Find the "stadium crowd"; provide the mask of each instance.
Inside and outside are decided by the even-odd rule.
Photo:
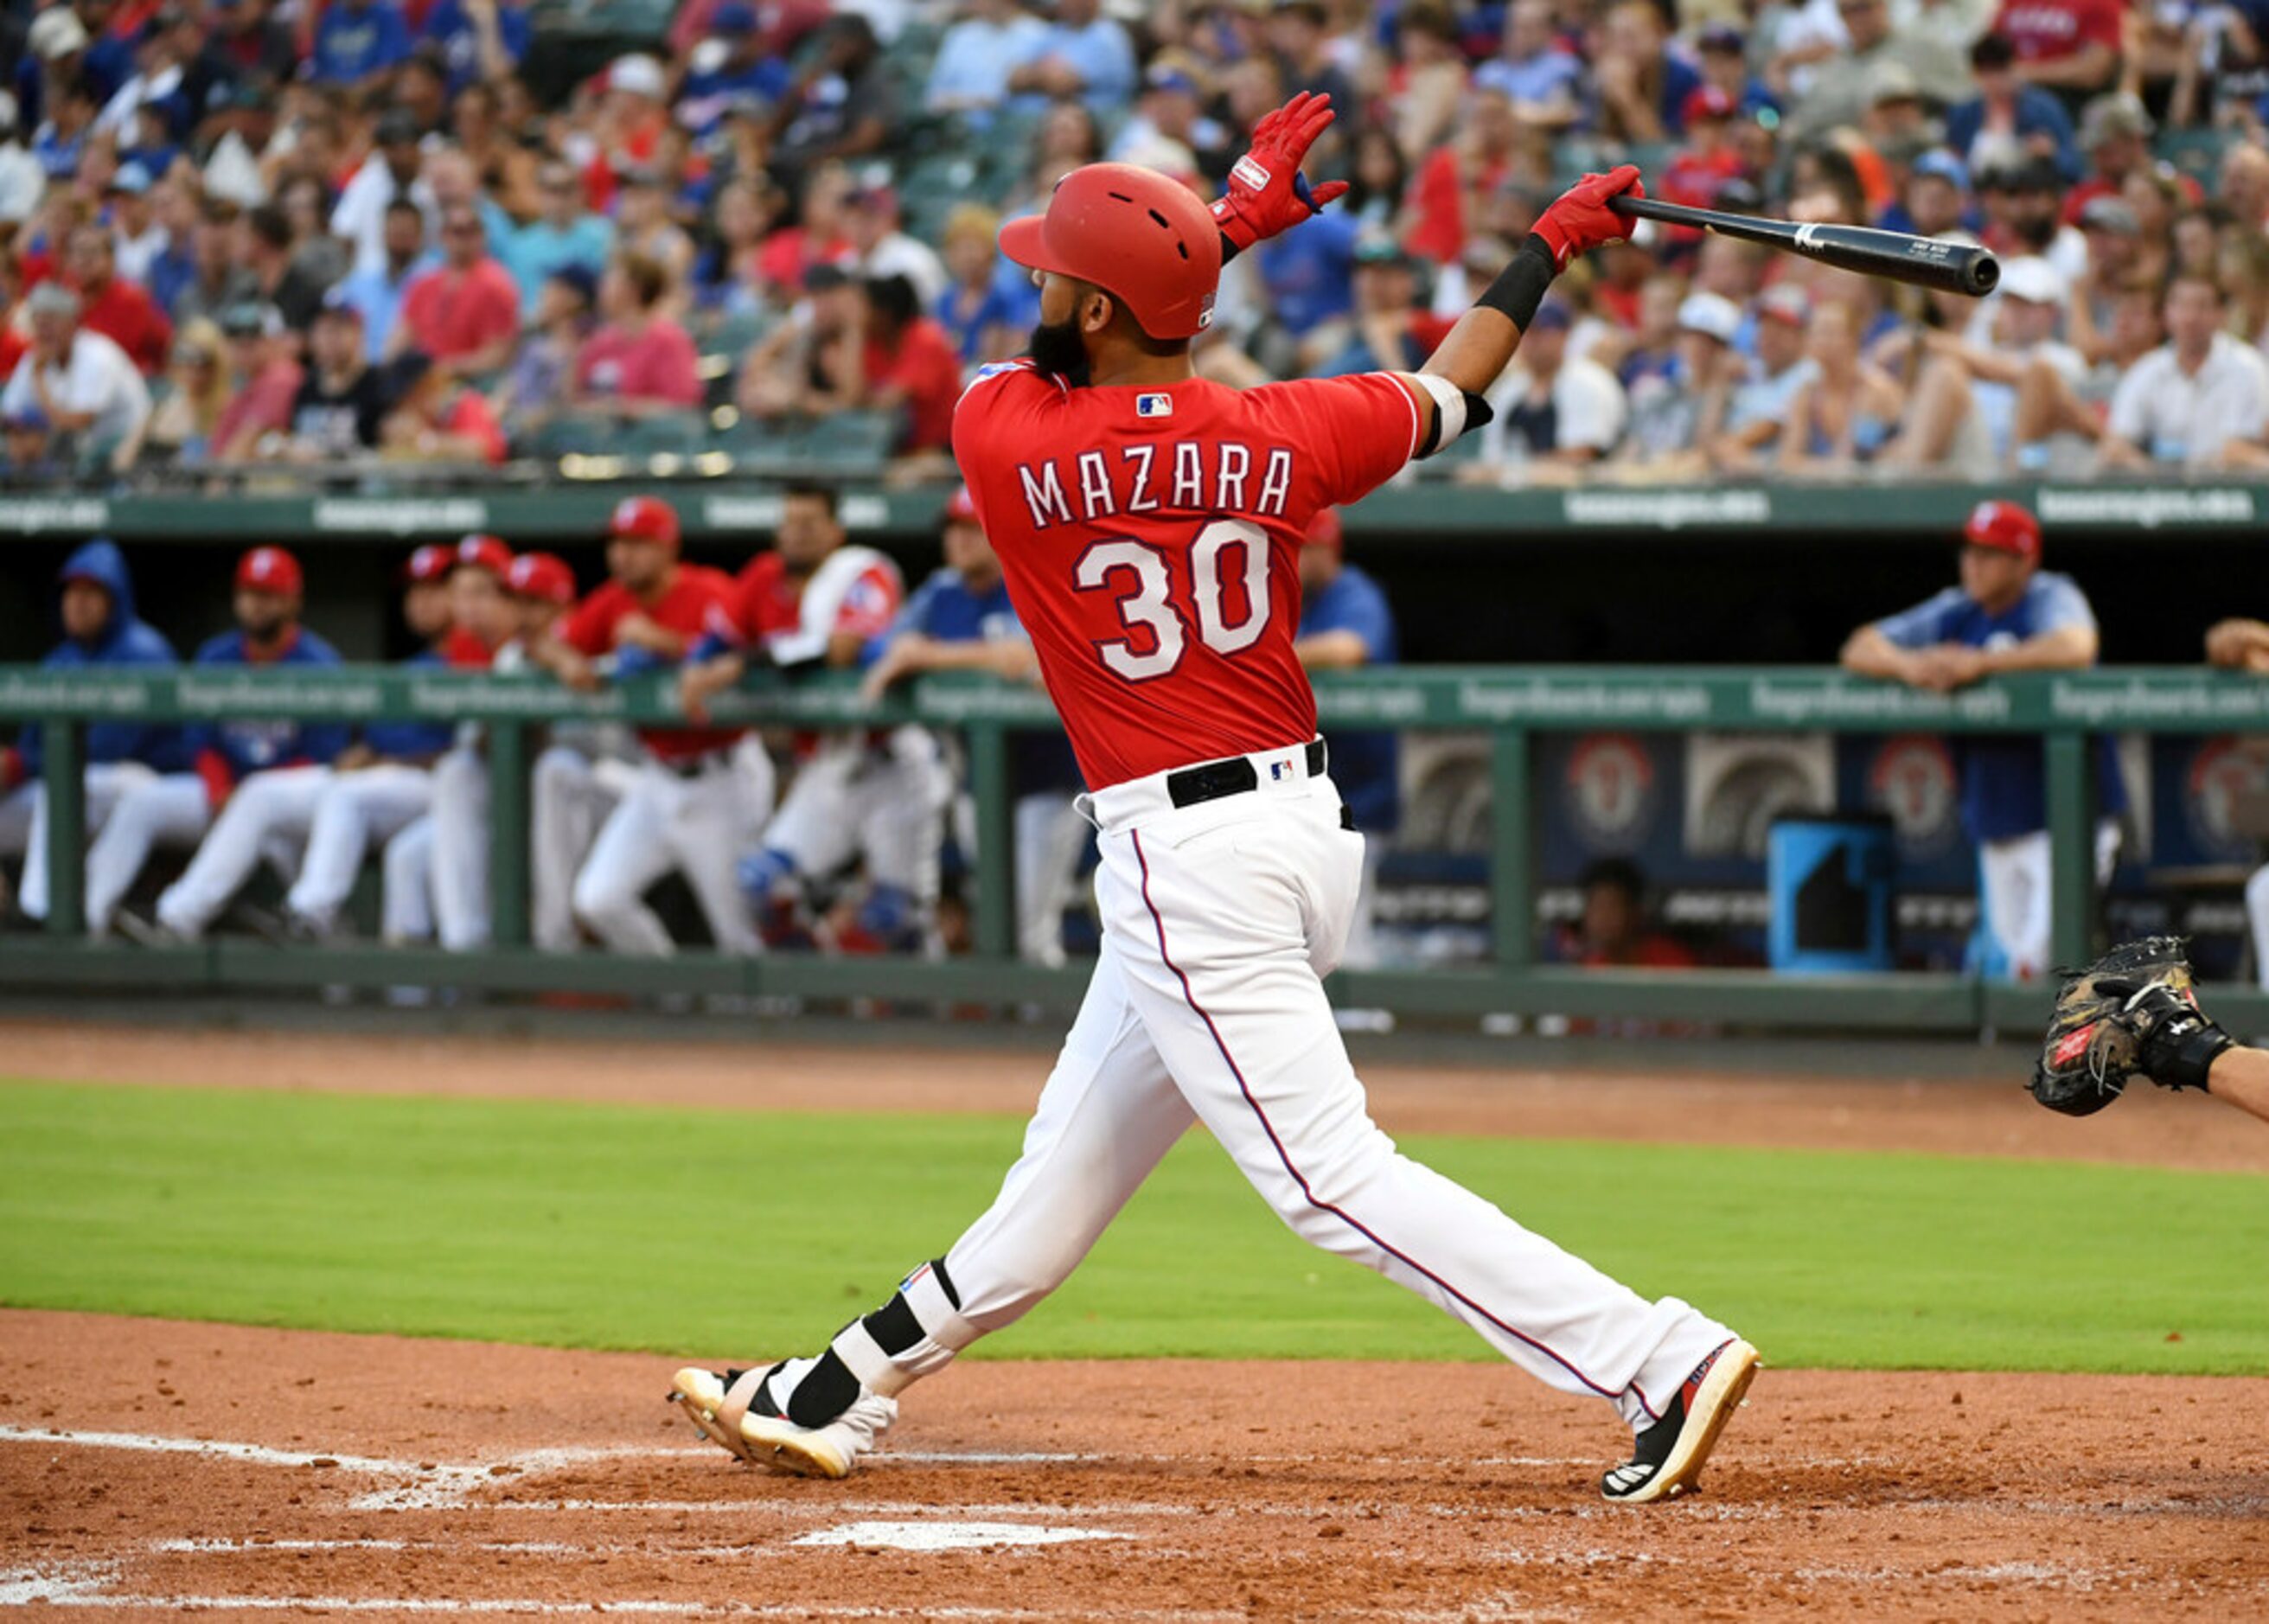
[[[1505,260],[1569,173],[1627,156],[1672,200],[1983,240],[2003,256],[2002,290],[1984,303],[1932,297],[1677,228],[1604,250],[1561,281],[1497,394],[1497,420],[1448,470],[1466,481],[1922,476],[2269,468],[2268,4],[2263,0],[1691,0],[1121,3],[995,0],[688,0],[645,46],[591,64],[545,46],[546,7],[500,0],[20,0],[0,10],[0,402],[7,476],[17,481],[382,461],[461,469],[604,450],[743,455],[811,434],[870,447],[898,478],[945,476],[950,405],[972,367],[1016,351],[1035,317],[1035,295],[992,249],[1000,219],[1038,206],[1068,168],[1103,155],[1154,166],[1212,195],[1254,117],[1297,89],[1329,92],[1341,115],[1310,166],[1353,184],[1342,203],[1231,267],[1201,366],[1227,381],[1413,365]]]

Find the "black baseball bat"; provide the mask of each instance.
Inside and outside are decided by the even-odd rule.
[[[1793,252],[1837,268],[1975,298],[1990,294],[1999,283],[1999,266],[1987,248],[1873,228],[1837,225],[1806,224],[1681,205],[1649,198],[1619,196],[1609,200],[1609,207],[1622,217],[1695,226],[1719,234]]]

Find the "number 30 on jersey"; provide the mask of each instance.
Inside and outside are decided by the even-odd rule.
[[[1135,637],[1098,642],[1098,654],[1106,668],[1131,683],[1166,676],[1179,666],[1186,650],[1193,621],[1198,639],[1218,654],[1232,655],[1253,646],[1265,631],[1270,615],[1268,540],[1261,528],[1245,520],[1223,519],[1208,523],[1199,533],[1189,552],[1193,603],[1188,610],[1173,602],[1171,575],[1164,550],[1126,537],[1099,542],[1086,549],[1075,565],[1075,581],[1080,591],[1115,591],[1120,620]],[[1242,611],[1231,620],[1231,587],[1241,588]]]

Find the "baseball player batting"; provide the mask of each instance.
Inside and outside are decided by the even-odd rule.
[[[705,1435],[743,1458],[795,1474],[841,1477],[896,1417],[898,1393],[1031,1310],[1065,1277],[1192,1121],[1202,1122],[1288,1225],[1315,1245],[1371,1266],[1468,1325],[1509,1360],[1557,1389],[1605,1399],[1637,1435],[1632,1458],[1600,1480],[1608,1500],[1654,1502],[1690,1489],[1759,1365],[1754,1347],[1680,1299],[1649,1302],[1398,1149],[1371,1120],[1321,985],[1340,956],[1359,885],[1364,846],[1329,777],[1311,688],[1295,656],[1300,538],[1320,508],[1351,503],[1475,425],[1549,283],[1574,255],[1626,234],[1608,200],[1638,188],[1635,168],[1588,176],[1548,208],[1511,262],[1417,373],[1384,373],[1231,389],[1194,376],[1189,343],[1208,326],[1223,259],[1303,221],[1337,193],[1298,181],[1300,159],[1332,116],[1326,99],[1304,95],[1264,118],[1211,213],[1179,183],[1132,166],[1091,165],[1065,177],[1045,213],[1003,227],[1001,250],[1037,276],[1042,312],[1029,358],[983,369],[956,409],[954,449],[1090,787],[1080,804],[1100,832],[1097,895],[1105,937],[1090,986],[998,1198],[959,1240],[816,1355],[741,1371],[681,1370],[673,1392]]]

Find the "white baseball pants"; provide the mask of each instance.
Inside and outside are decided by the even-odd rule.
[[[316,802],[297,878],[285,898],[289,912],[319,929],[331,928],[347,900],[371,847],[384,845],[425,813],[432,799],[432,774],[426,767],[382,761],[351,771],[334,771]]]
[[[1027,961],[1057,968],[1068,962],[1062,941],[1062,917],[1073,900],[1079,863],[1091,829],[1068,794],[1044,792],[1021,796],[1015,804],[1016,875],[1019,953]]]
[[[788,855],[799,874],[812,878],[826,875],[861,857],[871,883],[899,887],[926,909],[934,907],[939,890],[939,857],[952,784],[937,740],[924,729],[909,727],[895,729],[883,745],[870,745],[863,735],[832,736],[799,770],[776,816],[763,831],[762,845]]]
[[[22,856],[26,854],[36,806],[41,792],[41,782],[35,779],[20,785],[0,798],[0,857]]]
[[[433,875],[436,829],[435,816],[430,812],[408,824],[386,843],[382,855],[381,939],[387,945],[400,946],[432,943],[437,933]]]
[[[2030,979],[2044,975],[2051,965],[2051,838],[2045,830],[1999,840],[1981,842],[1978,849],[1982,901],[1989,930],[2007,961],[2007,975],[2014,979]],[[2117,821],[2099,821],[2095,841],[2095,879],[2099,888],[2109,882],[2117,858],[2119,833]]]
[[[1690,1371],[1731,1332],[1675,1297],[1652,1303],[1511,1220],[1490,1202],[1401,1155],[1371,1119],[1320,982],[1340,956],[1363,870],[1363,837],[1341,828],[1340,795],[1327,778],[1308,779],[1300,749],[1253,756],[1261,789],[1174,809],[1159,774],[1089,798],[1103,834],[1097,890],[1105,941],[1090,986],[996,1201],[947,1254],[962,1318],[982,1332],[1010,1325],[1061,1283],[1186,1126],[1201,1121],[1282,1218],[1302,1238],[1378,1271],[1465,1322],[1511,1362],[1559,1390],[1606,1398],[1635,1428],[1651,1423]]]
[[[156,776],[124,788],[88,853],[85,903],[88,930],[97,937],[108,932],[119,907],[156,847],[184,848],[195,845],[212,826],[213,819],[206,781],[192,771]]]
[[[763,950],[736,878],[737,859],[752,845],[771,808],[772,768],[760,745],[751,736],[731,751],[712,754],[688,777],[651,759],[641,767],[628,793],[605,820],[574,883],[573,913],[615,951],[663,956],[674,952],[672,939],[642,897],[649,887],[673,869],[684,874],[720,951],[750,955]]]
[[[18,904],[26,918],[45,921],[50,909],[48,804],[43,779],[23,786],[17,794],[29,801],[29,819],[22,847],[26,863],[18,890]],[[138,762],[124,761],[87,766],[83,777],[86,831],[90,838],[99,836],[122,797],[129,791],[158,778],[153,769]],[[5,849],[5,833],[0,833],[0,849]]]
[[[573,904],[574,885],[602,824],[636,782],[641,769],[637,764],[613,758],[596,759],[565,746],[553,745],[540,753],[532,768],[530,786],[530,931],[532,944],[543,951],[569,952],[579,945],[580,934]],[[486,786],[483,781],[479,816],[482,830],[486,830]],[[485,888],[488,860],[484,845],[481,856],[481,885]],[[487,928],[486,904],[479,904],[484,931]]]
[[[155,912],[160,923],[182,937],[196,941],[228,904],[263,859],[287,882],[293,879],[322,794],[336,775],[329,766],[307,765],[265,770],[249,774],[236,786],[181,877],[159,896]]]

